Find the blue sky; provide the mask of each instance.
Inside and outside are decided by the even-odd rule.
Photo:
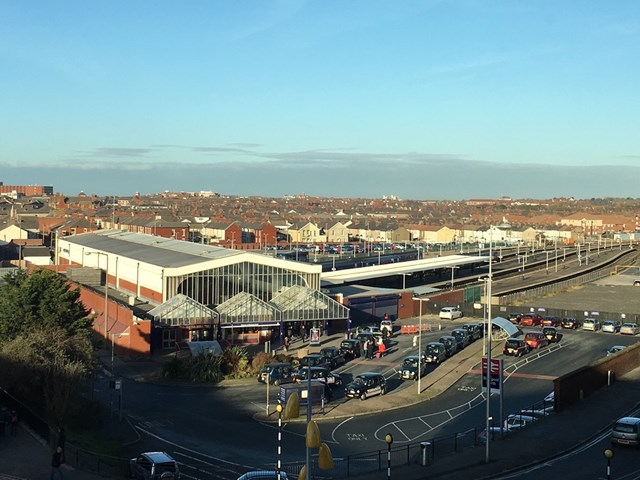
[[[324,196],[377,197],[387,193],[414,199],[454,199],[508,195],[515,198],[565,196],[587,198],[604,196],[637,197],[640,174],[640,2],[633,1],[379,0],[110,1],[0,0],[0,111],[0,180],[7,184],[45,184],[70,195],[82,191],[99,195],[211,190],[226,194],[278,196],[301,193]]]

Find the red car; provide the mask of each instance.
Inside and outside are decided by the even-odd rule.
[[[523,314],[521,317],[520,321],[520,325],[523,326],[537,326],[542,325],[543,320],[541,316],[537,314]]]
[[[525,335],[524,340],[532,349],[541,348],[549,345],[549,341],[547,337],[540,332],[527,332]]]

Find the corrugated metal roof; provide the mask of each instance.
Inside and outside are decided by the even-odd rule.
[[[74,236],[64,237],[65,241],[97,250],[165,268],[174,268],[198,264],[206,260],[211,260],[251,254],[241,251],[171,239],[150,235],[112,230],[103,230],[98,232],[88,233]]]

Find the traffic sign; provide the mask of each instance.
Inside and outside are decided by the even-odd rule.
[[[492,358],[491,360],[490,383],[491,393],[499,393],[500,395],[503,381],[503,359],[496,359]],[[487,389],[487,358],[483,356],[482,361],[482,377],[481,384],[483,389]]]

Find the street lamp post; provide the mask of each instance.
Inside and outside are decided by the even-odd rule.
[[[604,450],[603,454],[607,461],[607,463],[606,476],[607,480],[610,480],[611,476],[610,475],[610,464],[611,460],[614,456],[614,451],[608,448]]]
[[[429,298],[425,298],[413,297],[413,300],[419,301],[419,320],[418,343],[418,371],[417,376],[418,394],[421,394],[421,373],[422,349],[422,301],[429,301]]]
[[[95,253],[98,257],[98,268],[99,266],[99,256],[104,255],[106,259],[105,272],[105,284],[104,307],[104,328],[105,348],[108,349],[109,348],[108,343],[109,338],[108,337],[108,307],[109,301],[108,297],[109,293],[108,279],[109,267],[109,257],[107,253],[101,252],[85,252],[85,255],[89,256]],[[112,345],[112,374],[113,372],[113,364],[114,348]]]
[[[460,267],[456,266],[451,266],[451,290],[455,289],[454,288],[454,275],[455,269],[457,269]]]
[[[487,364],[486,397],[486,426],[487,438],[485,448],[485,462],[489,463],[490,459],[491,419],[490,401],[491,387],[491,351],[492,325],[491,308],[492,304],[491,300],[492,294],[492,243],[490,237],[489,248],[489,269],[487,281],[487,313],[488,321],[487,344],[486,352]],[[524,262],[523,264],[523,276],[524,274]]]
[[[393,437],[391,433],[387,433],[385,437],[385,443],[386,441],[388,447],[387,452],[387,480],[391,480],[391,448],[393,441]]]

